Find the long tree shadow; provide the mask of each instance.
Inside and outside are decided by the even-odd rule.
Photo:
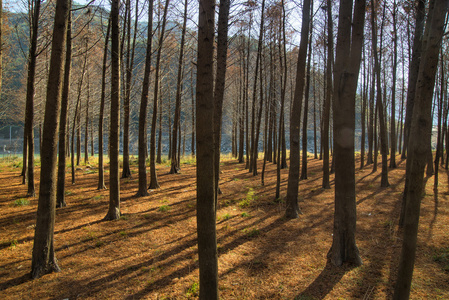
[[[353,265],[345,264],[341,267],[337,267],[332,264],[329,259],[328,259],[325,267],[316,279],[303,291],[294,298],[297,299],[306,299],[310,298],[317,299],[323,299],[330,293],[337,283],[339,283],[343,276],[355,267]]]

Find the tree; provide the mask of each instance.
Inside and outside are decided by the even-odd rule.
[[[25,125],[24,130],[24,135],[27,140],[27,147],[28,145],[27,154],[28,155],[27,162],[27,169],[28,189],[27,196],[34,197],[35,195],[34,180],[34,133],[33,135],[34,127],[34,104],[35,88],[36,66],[36,62],[38,54],[37,48],[39,19],[41,2],[40,0],[34,0],[32,3],[33,12],[31,15],[31,35],[28,62],[27,88],[26,99]]]
[[[346,262],[358,265],[362,263],[355,240],[356,220],[355,166],[354,149],[355,125],[355,101],[363,41],[366,1],[362,0],[353,1],[347,0],[341,0],[340,5],[334,75],[334,99],[333,104],[334,138],[335,184],[335,206],[333,236],[333,241],[330,253],[331,262],[338,267]],[[353,6],[354,2],[354,11],[352,17]]]
[[[302,18],[301,39],[298,54],[297,71],[295,88],[295,92],[293,100],[293,105],[291,110],[290,141],[290,166],[288,179],[286,207],[286,218],[297,218],[300,211],[298,203],[298,197],[300,153],[299,139],[300,129],[300,121],[302,100],[304,92],[306,66],[307,48],[309,36],[310,14],[310,10],[311,0],[305,0],[303,6]]]
[[[63,88],[62,92],[59,135],[59,143],[58,166],[57,189],[57,207],[61,208],[66,206],[65,197],[65,187],[66,165],[66,159],[65,154],[67,146],[67,122],[68,102],[69,98],[71,77],[72,55],[71,19],[71,13],[69,13],[69,17],[67,30],[64,75]],[[71,8],[71,0],[69,0],[69,5]]]
[[[131,44],[131,13],[130,0],[127,1],[127,6],[129,6],[127,10],[128,13],[127,18],[127,51],[125,69],[126,79],[125,83],[124,108],[123,151],[123,165],[122,178],[126,178],[131,177],[130,165],[129,156],[129,138],[130,116],[130,105],[131,91],[133,70],[135,53],[136,43],[136,37],[138,29],[138,18],[139,14],[138,5],[140,1],[136,0],[135,9],[135,18],[133,39]]]
[[[397,9],[396,0],[395,0],[393,4],[393,10],[392,14],[393,22],[393,62],[392,71],[393,75],[392,82],[391,110],[390,127],[390,140],[391,146],[390,159],[390,163],[389,168],[396,168],[396,128],[395,121],[396,116],[395,114],[396,106],[395,102],[396,98],[396,83],[397,61]]]
[[[156,171],[156,132],[158,112],[158,100],[160,80],[160,70],[162,47],[164,38],[168,7],[169,5],[169,0],[166,0],[163,15],[162,24],[159,37],[157,55],[156,59],[155,78],[154,90],[153,103],[153,112],[151,129],[150,144],[150,182],[149,189],[155,189],[159,188]]]
[[[257,84],[260,68],[260,80],[262,80],[262,51],[264,25],[265,0],[262,0],[261,11],[261,16],[259,37],[257,54],[256,61],[254,81],[253,90],[253,107],[255,107],[257,96]],[[252,139],[252,162],[250,165],[250,173],[251,169],[255,177],[257,174],[257,168],[258,148],[260,128],[261,121],[262,117],[263,105],[263,86],[261,82],[260,93],[260,102],[257,115],[258,115],[256,127],[253,130],[254,134],[252,133],[253,138]],[[256,111],[254,108],[253,115],[253,120],[255,119]]]
[[[306,76],[306,84],[304,94],[304,111],[303,115],[302,142],[302,161],[301,174],[300,179],[307,179],[307,156],[308,152],[307,150],[308,140],[307,136],[308,126],[309,102],[310,90],[310,74],[312,55],[312,48],[313,26],[313,18],[310,19],[309,39],[307,59]],[[311,3],[311,10],[313,13],[313,0]]]
[[[376,21],[377,17],[375,5],[375,1],[371,1],[371,16],[372,38],[373,47],[372,48],[374,59],[374,72],[376,76],[376,105],[379,119],[380,137],[381,150],[382,160],[381,187],[389,187],[388,176],[387,152],[388,150],[387,143],[386,120],[383,107],[382,99],[381,80],[380,76],[381,68],[378,55],[377,36],[377,30]]]
[[[410,132],[407,161],[411,160],[406,171],[406,177],[409,177],[409,185],[405,192],[406,198],[403,239],[398,275],[393,299],[409,299],[417,242],[417,237],[420,209],[420,205],[424,189],[424,170],[428,156],[428,146],[430,143],[432,120],[431,116],[433,93],[435,83],[435,79],[441,42],[444,31],[444,25],[449,6],[449,0],[432,0],[429,4],[429,14],[427,18],[422,49],[423,50],[419,67]]]
[[[214,35],[215,13],[215,0],[200,0],[199,7],[198,42],[196,103],[197,116],[196,121],[197,153],[197,220],[200,285],[200,299],[205,300],[211,300],[218,299],[218,267],[216,233],[215,195],[214,162],[214,148],[210,146],[210,142],[214,140],[213,117],[214,106],[213,97],[213,51]]]
[[[425,18],[425,6],[426,0],[417,0],[416,7],[415,28],[413,40],[412,56],[409,68],[408,81],[408,86],[406,102],[406,113],[404,127],[403,143],[403,147],[401,156],[402,160],[406,158],[407,148],[411,123],[411,117],[413,113],[415,94],[416,83],[418,75],[419,68],[422,49],[422,45],[423,33]]]
[[[217,64],[215,77],[214,96],[214,151],[215,193],[215,205],[217,205],[217,196],[220,191],[219,187],[220,161],[222,116],[223,105],[225,86],[227,63],[228,41],[228,24],[230,5],[230,0],[220,0],[220,4],[218,20],[217,45]]]
[[[106,35],[104,43],[104,50],[103,55],[101,85],[100,106],[98,132],[99,140],[98,138],[99,156],[99,161],[98,166],[99,170],[98,185],[98,190],[106,189],[104,178],[104,173],[103,136],[104,109],[105,103],[106,78],[107,62],[108,47],[110,31],[111,31],[111,20],[112,19],[108,18],[108,23]]]
[[[47,150],[41,154],[41,173],[36,223],[32,256],[31,274],[32,278],[37,278],[45,274],[60,270],[54,252],[54,232],[56,201],[56,166],[57,162],[58,122],[62,91],[61,87],[64,65],[64,47],[66,42],[69,8],[69,0],[57,0],[56,5],[55,13],[49,76],[48,80],[43,133],[43,149]]]
[[[148,98],[150,83],[151,60],[152,54],[152,37],[153,29],[152,31],[153,17],[153,0],[150,0],[148,6],[148,29],[146,51],[145,65],[140,107],[139,116],[139,127],[138,148],[139,170],[139,188],[137,194],[139,196],[144,196],[148,195],[147,188],[146,156],[147,127],[146,125]]]
[[[119,19],[119,0],[112,0],[110,16],[111,20],[111,98],[110,121],[109,146],[110,166],[109,208],[104,220],[115,220],[120,218],[120,188],[119,165],[119,148],[120,116],[120,40],[119,36],[120,32]]]
[[[330,112],[331,103],[333,86],[332,75],[334,60],[334,50],[333,46],[334,42],[333,35],[332,3],[330,0],[329,0],[327,0],[327,28],[328,32],[327,47],[328,58],[327,56],[326,79],[326,90],[324,102],[323,116],[322,121],[323,126],[322,131],[321,145],[323,158],[323,176],[322,187],[325,189],[330,189],[330,182],[329,178],[330,174],[329,161],[329,134]]]
[[[188,0],[185,0],[184,7],[184,12],[182,30],[181,37],[179,58],[177,80],[176,95],[175,112],[173,126],[173,134],[171,148],[171,167],[170,174],[178,173],[179,169],[178,168],[179,161],[178,161],[176,153],[177,144],[182,142],[179,140],[178,142],[178,129],[180,129],[181,102],[182,78],[183,68],[184,52],[184,48],[186,31]]]

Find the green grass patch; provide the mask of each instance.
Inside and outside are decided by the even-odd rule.
[[[258,228],[254,228],[250,229],[246,228],[248,229],[244,229],[243,232],[249,237],[256,237],[260,235],[260,232]]]
[[[186,296],[190,298],[191,297],[198,297],[199,295],[199,284],[197,282],[193,282],[188,288],[186,292]]]
[[[230,219],[231,217],[232,216],[228,213],[227,213],[223,215],[218,217],[217,220],[218,221],[225,221]]]
[[[164,205],[160,206],[158,210],[161,212],[166,212],[170,210],[172,208],[168,205]]]
[[[253,201],[257,199],[257,196],[255,196],[255,192],[253,188],[249,188],[247,194],[245,198],[241,200],[238,204],[240,208],[246,208],[250,206],[253,202]]]
[[[443,248],[436,250],[436,252],[432,257],[433,261],[437,262],[442,268],[445,272],[449,272],[449,247],[447,248]]]
[[[27,199],[23,198],[21,198],[16,200],[15,200],[13,205],[17,207],[24,206],[28,206],[30,203]]]
[[[247,212],[243,212],[241,215],[241,217],[250,217],[250,216]]]

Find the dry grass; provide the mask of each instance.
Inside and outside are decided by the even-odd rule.
[[[198,259],[196,239],[195,196],[195,166],[191,164],[183,166],[181,175],[168,175],[168,165],[158,166],[160,189],[151,192],[149,197],[137,198],[137,168],[132,168],[133,178],[121,180],[123,218],[117,221],[107,222],[101,220],[107,212],[108,191],[97,191],[97,172],[84,166],[77,171],[77,185],[70,185],[70,174],[67,172],[67,207],[57,210],[55,237],[56,253],[62,272],[48,275],[36,280],[29,280],[37,198],[28,199],[28,204],[22,200],[26,194],[26,187],[21,184],[20,167],[14,168],[10,162],[0,165],[0,299],[7,299],[124,299],[195,299],[198,295]],[[229,159],[222,166],[221,194],[217,215],[220,297],[225,299],[391,299],[401,245],[401,237],[397,224],[404,179],[405,162],[400,162],[398,168],[390,171],[391,188],[380,188],[380,173],[371,173],[371,166],[356,172],[358,221],[357,241],[364,264],[356,269],[350,267],[336,268],[327,263],[326,257],[332,241],[333,213],[333,190],[321,190],[321,161],[309,158],[309,179],[300,182],[301,208],[303,213],[298,220],[287,220],[283,217],[285,205],[282,200],[274,199],[276,171],[273,164],[269,163],[264,186],[260,185],[260,176],[252,177],[243,166]],[[449,299],[449,226],[448,176],[446,170],[440,170],[439,193],[433,192],[433,177],[428,178],[426,193],[422,205],[417,258],[412,288],[412,299]],[[282,196],[286,191],[287,170],[282,170]]]

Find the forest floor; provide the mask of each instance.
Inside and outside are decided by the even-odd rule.
[[[119,221],[102,221],[108,209],[108,190],[97,191],[98,170],[87,166],[77,167],[75,185],[71,185],[71,173],[67,171],[66,199],[69,206],[57,210],[55,230],[55,249],[61,272],[46,275],[36,280],[29,279],[37,203],[37,198],[25,198],[27,188],[21,184],[20,163],[8,162],[4,159],[0,165],[0,299],[193,299],[198,297],[198,263],[195,208],[196,204],[196,168],[193,160],[187,160],[182,166],[182,174],[170,175],[168,163],[157,167],[160,189],[152,191],[148,197],[136,198],[138,179],[136,161],[132,167],[133,178],[121,180],[121,210],[123,215]],[[254,177],[240,164],[229,158],[222,162],[219,204],[217,218],[220,298],[225,299],[387,299],[392,297],[401,247],[401,233],[397,226],[405,173],[405,163],[397,156],[398,168],[389,171],[390,188],[380,188],[380,164],[377,173],[372,173],[372,165],[356,171],[357,209],[358,218],[356,239],[363,262],[363,266],[335,268],[327,260],[327,254],[332,242],[334,196],[332,175],[332,190],[321,189],[322,162],[309,156],[308,167],[308,179],[300,181],[300,206],[303,214],[297,220],[284,219],[285,202],[275,199],[276,166],[268,163],[264,187],[259,176]],[[434,177],[426,178],[426,193],[422,202],[416,262],[410,299],[449,299],[449,188],[447,171],[441,168],[438,194],[433,191]],[[288,173],[286,168],[282,173],[281,196],[285,197]],[[36,167],[36,190],[38,186],[40,168]]]

